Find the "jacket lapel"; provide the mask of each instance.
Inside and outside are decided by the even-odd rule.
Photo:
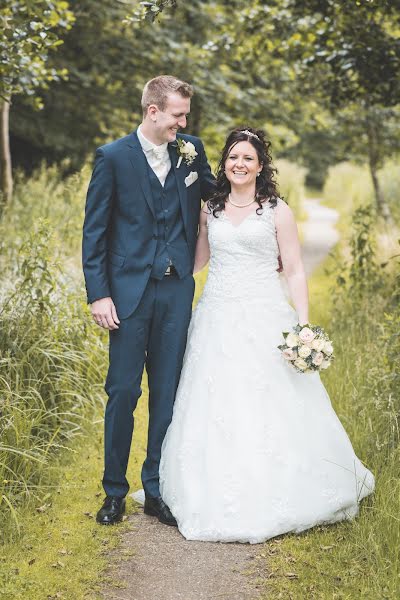
[[[173,142],[168,144],[168,150],[172,166],[176,179],[181,209],[185,230],[187,230],[188,207],[187,198],[187,192],[186,188],[185,181],[186,170],[182,160],[178,169],[177,165],[179,157],[177,150],[177,142]]]
[[[143,151],[136,132],[136,131],[129,136],[128,135],[129,158],[138,178],[145,198],[154,218],[156,217],[154,203],[148,173],[148,167],[147,160]]]

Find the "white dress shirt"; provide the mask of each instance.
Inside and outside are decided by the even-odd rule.
[[[168,151],[168,142],[160,145],[155,145],[145,137],[141,131],[141,126],[138,127],[137,133],[139,141],[146,157],[148,163],[158,178],[162,186],[164,186],[166,178],[171,167],[171,163]]]

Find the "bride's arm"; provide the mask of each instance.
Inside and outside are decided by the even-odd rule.
[[[210,257],[209,243],[208,240],[207,217],[207,213],[208,215],[206,204],[205,204],[200,212],[199,231],[197,241],[195,255],[194,270],[194,274],[202,270],[208,262]]]
[[[278,199],[278,204],[276,208],[275,221],[278,242],[284,273],[295,309],[298,315],[299,323],[304,324],[308,323],[308,290],[306,277],[301,255],[300,245],[296,223],[292,211],[284,201]]]

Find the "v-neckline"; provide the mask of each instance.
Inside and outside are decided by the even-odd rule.
[[[240,228],[242,224],[246,221],[252,216],[257,214],[256,210],[252,212],[245,216],[236,226],[228,216],[225,211],[222,211],[222,213],[226,221],[235,229],[236,229]]]

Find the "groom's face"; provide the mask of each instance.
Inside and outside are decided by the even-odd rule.
[[[187,117],[190,111],[190,98],[184,98],[179,94],[173,93],[168,96],[167,102],[164,112],[158,109],[154,112],[156,118],[154,122],[155,128],[155,133],[160,143],[171,142],[175,141],[177,132],[180,128],[185,128],[187,124]]]

